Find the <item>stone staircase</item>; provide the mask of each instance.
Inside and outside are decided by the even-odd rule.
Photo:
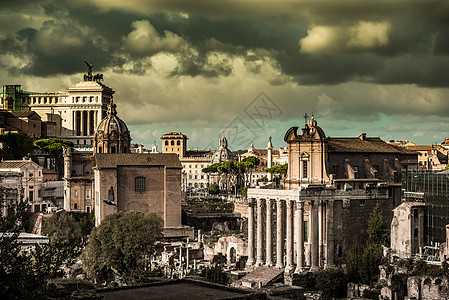
[[[231,286],[239,288],[262,288],[270,284],[281,277],[284,273],[284,269],[280,269],[273,267],[259,266],[251,272],[246,275],[240,279],[232,283]]]

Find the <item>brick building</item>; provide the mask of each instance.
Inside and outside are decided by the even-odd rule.
[[[107,115],[100,123],[94,135],[93,178],[94,201],[96,225],[100,224],[105,217],[118,211],[138,211],[147,213],[154,212],[164,220],[164,237],[170,237],[193,236],[193,229],[181,227],[181,174],[182,166],[176,153],[130,153],[130,135],[126,124],[117,116],[115,103],[110,102]]]

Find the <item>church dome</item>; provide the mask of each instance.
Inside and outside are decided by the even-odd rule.
[[[130,133],[126,124],[117,115],[116,106],[111,99],[108,106],[107,115],[100,123],[97,127],[94,136],[94,153],[130,153]]]
[[[124,121],[123,121],[117,116],[116,107],[112,100],[111,101],[108,107],[107,116],[101,121],[96,130],[96,133],[101,132],[102,132],[106,135],[107,135],[111,134],[114,130],[119,135],[127,133],[129,134],[129,131],[127,126]]]
[[[226,138],[225,138],[223,133],[223,135],[219,142],[220,146],[218,150],[213,154],[211,161],[213,163],[220,163],[226,161],[232,160],[233,158],[232,152],[228,149],[228,142]]]

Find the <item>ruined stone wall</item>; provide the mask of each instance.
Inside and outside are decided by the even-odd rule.
[[[417,299],[427,300],[436,299],[449,299],[449,285],[447,277],[435,277],[435,278],[424,276],[416,276],[408,278],[407,282],[408,298],[414,297]]]
[[[389,223],[392,207],[391,201],[381,199],[353,200],[348,199],[341,201],[334,201],[334,232],[335,236],[334,240],[335,258],[335,262],[344,262],[348,253],[354,244],[364,242],[367,238],[366,230],[368,225],[367,222],[370,214],[378,202],[386,222],[387,228],[389,228]]]

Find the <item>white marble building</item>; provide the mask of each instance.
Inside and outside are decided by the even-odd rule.
[[[69,87],[65,93],[53,93],[31,94],[27,95],[27,100],[29,108],[39,114],[43,121],[54,122],[55,126],[56,137],[72,141],[78,147],[92,148],[92,137],[96,128],[105,115],[108,105],[115,91],[101,83],[94,81],[82,81]]]

